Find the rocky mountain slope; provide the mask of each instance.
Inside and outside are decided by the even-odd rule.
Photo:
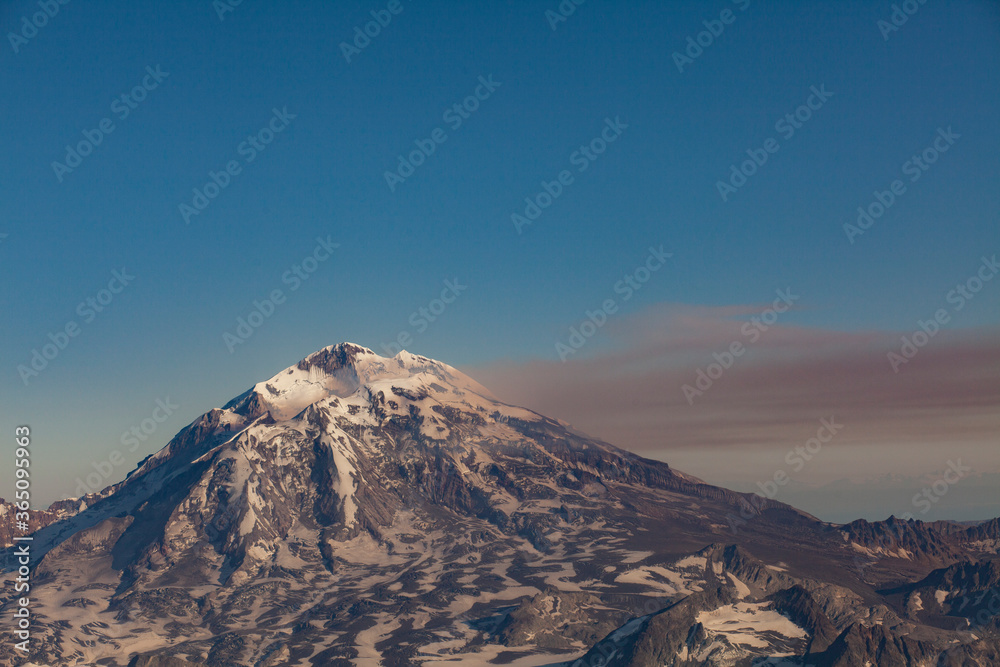
[[[437,665],[454,664],[573,665],[990,664],[999,642],[994,617],[979,618],[990,602],[960,605],[957,596],[996,592],[997,522],[970,527],[894,520],[833,526],[784,504],[723,489],[571,430],[568,425],[496,400],[483,386],[445,364],[404,352],[390,359],[346,342],[321,350],[191,423],[121,482],[100,493],[58,504],[34,534],[33,636],[30,657],[0,646],[3,664],[86,665]],[[12,601],[4,600],[0,613],[8,618]],[[5,585],[16,575],[8,564]]]

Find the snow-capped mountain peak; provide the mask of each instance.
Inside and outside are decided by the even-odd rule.
[[[310,406],[322,403],[340,403],[332,399],[368,398],[382,392],[385,397],[394,394],[429,396],[446,403],[463,402],[470,407],[483,407],[497,402],[496,398],[483,386],[449,365],[404,350],[390,358],[380,356],[368,348],[344,341],[312,353],[295,365],[287,368],[259,384],[224,407],[243,414],[252,413],[256,416],[267,411],[276,422],[291,419]]]
[[[76,503],[33,534],[32,553],[37,559],[32,612],[43,621],[33,634],[37,664],[157,665],[138,653],[183,659],[168,664],[216,667],[357,664],[551,664],[588,652],[577,662],[621,667],[768,664],[784,655],[795,664],[995,664],[995,641],[979,640],[996,622],[978,619],[996,582],[996,522],[971,528],[893,521],[832,526],[777,501],[716,487],[571,429],[556,420],[498,401],[480,384],[448,365],[405,351],[387,359],[359,345],[343,343],[316,351],[230,402],[197,418],[121,482]],[[906,545],[905,564],[927,578],[908,587],[896,588],[900,551],[892,543]],[[979,554],[985,561],[931,574],[931,568],[965,561]],[[12,512],[0,502],[0,525],[10,537]],[[10,643],[0,646],[0,663],[16,664]],[[950,629],[977,620],[976,634]]]

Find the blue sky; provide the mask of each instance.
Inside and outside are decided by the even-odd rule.
[[[3,428],[29,422],[39,435],[39,494],[49,499],[72,492],[72,480],[119,445],[120,434],[150,416],[159,397],[181,406],[129,460],[159,449],[186,422],[323,345],[349,339],[377,350],[405,331],[414,335],[410,350],[465,367],[557,359],[555,345],[660,243],[674,257],[613,317],[626,318],[662,304],[714,307],[770,302],[777,288],[792,287],[803,295],[787,323],[840,332],[909,331],[941,305],[948,290],[974,273],[982,255],[999,250],[1000,98],[1000,12],[992,2],[926,3],[885,40],[877,23],[893,13],[889,2],[585,2],[553,30],[546,15],[558,2],[454,3],[401,0],[402,10],[348,63],[340,46],[388,3],[243,2],[221,19],[211,2],[68,3],[15,52],[9,37],[0,46],[4,151],[0,157],[2,290]],[[843,226],[902,174],[902,165],[947,127],[960,136],[866,233],[849,244]],[[575,179],[532,225],[517,233],[510,216],[566,168]],[[780,149],[725,202],[715,184],[772,136]],[[448,136],[406,182],[389,191],[384,174],[438,127]],[[287,300],[233,353],[222,337],[276,288]],[[994,286],[977,295],[948,327],[973,330],[997,325],[1000,291]],[[232,159],[242,171],[187,225],[178,208]],[[72,320],[81,332],[26,385],[17,369]],[[116,127],[61,183],[52,166],[106,118]],[[671,57],[727,9],[734,19],[681,73]],[[89,323],[76,309],[124,268],[136,277]],[[628,125],[582,173],[571,162],[572,153],[599,136],[608,118]],[[238,147],[270,122],[274,108],[295,116],[249,164]],[[789,139],[774,123],[806,102],[814,85],[833,93]],[[314,252],[318,237],[340,245],[294,292],[282,277]],[[500,84],[456,130],[442,116],[491,76]],[[422,332],[410,317],[439,296],[447,279],[468,287]],[[123,120],[111,103],[147,78],[147,66],[168,73]],[[0,5],[3,33],[18,32],[39,4],[19,1]],[[613,343],[602,331],[579,356],[596,355]]]

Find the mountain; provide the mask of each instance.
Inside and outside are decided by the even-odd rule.
[[[363,347],[344,342],[321,350],[196,419],[122,481],[96,494],[57,503],[36,525],[33,544],[31,656],[21,656],[8,641],[0,647],[3,664],[272,666],[279,665],[735,665],[768,664],[990,664],[998,646],[996,622],[988,618],[959,627],[952,605],[935,614],[921,613],[914,601],[996,590],[997,522],[969,526],[896,520],[831,525],[782,503],[721,488],[577,432],[566,424],[500,401],[477,382],[446,364],[406,352],[386,359]],[[5,586],[17,575],[6,550]],[[0,615],[12,614],[14,600],[4,600]]]

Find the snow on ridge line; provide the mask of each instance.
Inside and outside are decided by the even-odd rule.
[[[251,390],[277,421],[287,421],[309,406],[332,396],[347,398],[366,388],[390,380],[409,389],[427,389],[434,385],[444,385],[445,393],[453,392],[458,397],[468,392],[494,403],[499,403],[489,390],[471,378],[450,366],[441,362],[403,350],[391,358],[382,357],[367,348],[350,343],[340,343],[315,352],[263,382],[257,383]],[[336,355],[335,364],[331,367],[327,355]],[[432,393],[443,393],[436,389]]]

